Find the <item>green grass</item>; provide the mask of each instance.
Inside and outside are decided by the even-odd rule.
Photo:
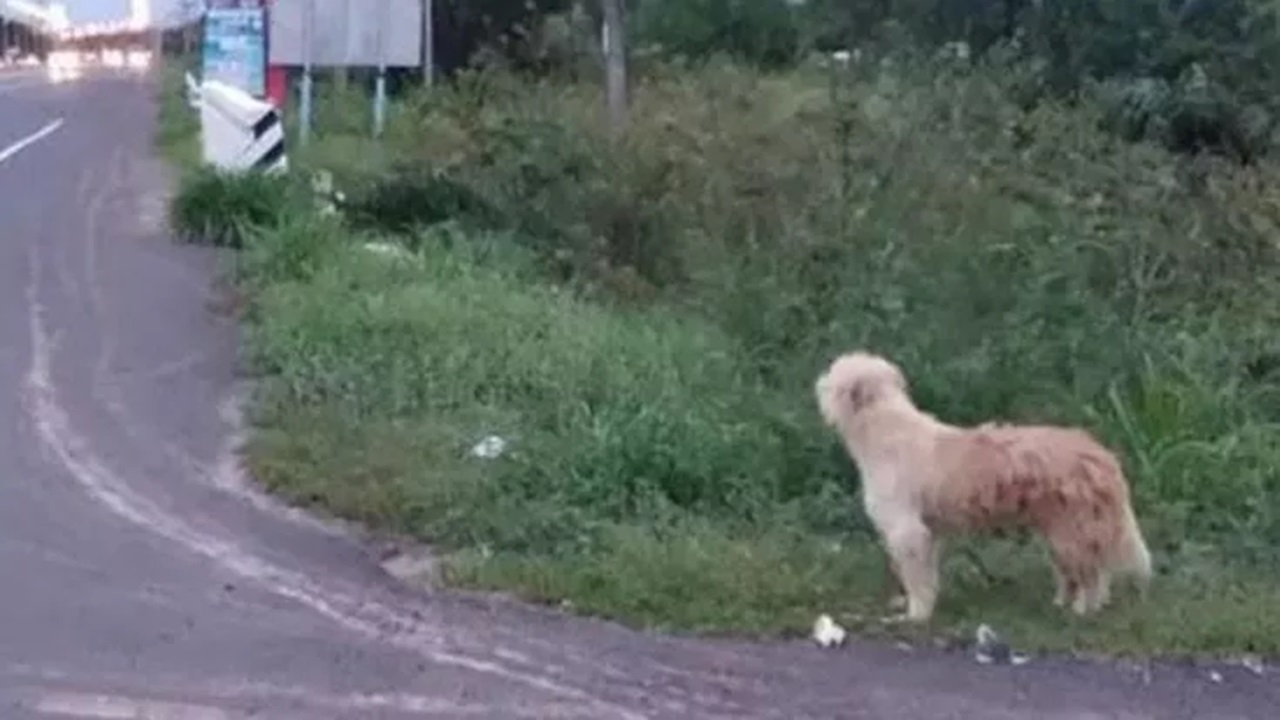
[[[180,59],[166,58],[160,73],[160,91],[158,96],[156,144],[162,155],[178,167],[185,170],[198,167],[200,159],[199,134],[199,111],[189,106],[186,96],[184,74],[188,69],[188,63]]]
[[[955,423],[997,419],[1085,424],[1122,453],[1160,573],[1145,604],[1127,592],[1101,617],[1078,621],[1050,607],[1050,569],[1039,547],[1010,539],[974,539],[951,551],[938,617],[925,634],[968,635],[977,622],[991,623],[1020,648],[1118,652],[1280,652],[1280,372],[1274,331],[1280,299],[1279,210],[1267,190],[1280,175],[1270,164],[1242,170],[1204,160],[1190,176],[1184,160],[1099,133],[1088,106],[1021,111],[1008,101],[999,67],[965,74],[910,68],[849,80],[856,105],[832,107],[825,78],[799,73],[761,77],[727,65],[652,77],[636,87],[636,122],[623,144],[612,144],[599,124],[598,93],[589,87],[479,76],[400,108],[385,148],[399,171],[366,157],[360,140],[319,130],[308,163],[335,170],[363,212],[350,223],[302,212],[300,205],[246,233],[238,267],[247,298],[247,355],[261,376],[248,459],[261,482],[294,502],[426,540],[441,550],[448,580],[669,630],[766,635],[802,632],[824,611],[871,635],[909,632],[883,626],[882,559],[859,507],[856,473],[813,407],[812,380],[834,354],[859,345],[877,348],[903,363],[921,405]],[[510,451],[494,461],[472,458],[468,450],[489,433],[510,439]],[[365,249],[371,240],[413,249],[398,259]],[[194,198],[218,197],[188,180]]]
[[[188,242],[238,248],[243,246],[247,235],[259,228],[273,226],[280,223],[298,197],[293,191],[293,183],[289,177],[252,173],[234,173],[204,166],[189,171],[170,205],[170,224],[182,239]]]
[[[599,553],[535,558],[468,552],[451,559],[449,580],[462,585],[495,590],[514,589],[525,598],[556,605],[568,599],[572,608],[644,627],[715,634],[746,634],[765,637],[807,634],[818,614],[827,612],[847,628],[868,636],[920,641],[928,636],[969,641],[979,623],[991,624],[1020,651],[1088,651],[1127,655],[1260,652],[1274,655],[1280,648],[1280,592],[1271,578],[1209,564],[1176,569],[1153,582],[1149,602],[1128,587],[1102,615],[1082,620],[1049,605],[1053,593],[1047,561],[1038,549],[1006,541],[974,541],[982,566],[1000,569],[990,576],[968,556],[951,553],[944,570],[944,590],[937,614],[928,628],[915,629],[887,622],[882,557],[868,538],[842,546],[783,536],[732,537],[715,529],[685,529],[673,539],[656,538],[637,527],[618,531]]]
[[[302,223],[270,236],[275,252],[259,245],[244,257],[249,276],[263,278],[250,347],[268,376],[258,402],[258,431],[249,452],[255,476],[289,500],[436,542],[447,551],[447,578],[458,586],[502,590],[643,626],[712,633],[787,634],[803,632],[821,611],[869,634],[901,636],[904,630],[885,626],[882,556],[861,523],[851,489],[836,482],[789,501],[777,490],[804,434],[753,435],[751,410],[784,400],[733,376],[733,345],[710,328],[657,315],[604,309],[540,284],[520,253],[514,263],[501,243],[445,234],[421,240],[424,256],[395,262],[343,242],[340,229]],[[971,541],[979,561],[953,550],[935,633],[963,636],[978,622],[993,623],[1022,648],[1103,650],[1112,652],[1280,650],[1280,590],[1270,577],[1183,542],[1157,549],[1162,570],[1145,605],[1130,592],[1098,620],[1075,620],[1050,607],[1050,574],[1041,550],[1015,541]],[[467,449],[492,431],[513,440],[511,455],[490,462],[471,458]],[[748,482],[757,485],[756,495],[731,496]],[[819,446],[820,430],[797,417]],[[276,251],[291,260],[271,266]]]

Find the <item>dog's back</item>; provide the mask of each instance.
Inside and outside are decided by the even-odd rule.
[[[1128,485],[1117,457],[1087,432],[1076,428],[987,424],[940,438],[936,461],[940,474],[927,507],[928,521],[951,531],[972,531],[1004,526],[1030,527],[1048,536],[1074,535],[1078,546],[1090,553],[1114,557],[1111,565],[1149,576],[1150,559],[1132,513]]]

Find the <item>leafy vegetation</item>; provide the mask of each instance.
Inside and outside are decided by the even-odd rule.
[[[950,49],[977,60],[1014,57],[1027,67],[1016,97],[1024,107],[1075,97],[1082,90],[1099,83],[1107,88],[1108,125],[1129,138],[1153,138],[1178,151],[1210,149],[1246,161],[1273,148],[1278,106],[1271,89],[1280,76],[1280,26],[1275,3],[1265,0],[1090,0],[1050,3],[1027,0],[910,0],[890,3],[879,0],[760,0],[748,3],[719,0],[647,0],[637,4],[636,40],[665,54],[702,59],[722,52],[765,68],[796,64],[810,52],[859,47]]]
[[[869,632],[883,632],[882,560],[861,514],[854,470],[813,409],[812,379],[837,352],[871,346],[903,363],[921,405],[950,421],[1050,421],[1087,425],[1122,453],[1160,574],[1148,604],[1125,595],[1103,617],[1077,622],[1048,606],[1051,579],[1041,551],[1018,538],[967,540],[952,549],[935,633],[991,622],[1026,647],[1280,653],[1280,378],[1277,168],[1262,155],[1246,166],[1226,157],[1181,154],[1103,130],[1113,116],[1111,85],[1080,81],[1072,93],[1027,97],[1046,69],[991,42],[988,52],[938,57],[919,39],[888,54],[871,45],[858,59],[761,70],[723,57],[695,65],[649,60],[633,87],[633,120],[621,140],[604,131],[599,88],[591,81],[472,69],[431,93],[400,97],[380,153],[349,133],[320,131],[294,165],[331,170],[348,196],[343,217],[320,217],[297,205],[244,236],[240,281],[251,299],[247,349],[261,377],[250,456],[257,478],[292,500],[429,540],[447,556],[448,579],[664,628],[769,633],[801,631],[822,611]],[[471,448],[491,434],[509,443],[497,459],[474,457]]]
[[[158,149],[182,167],[191,167],[197,164],[199,148],[197,139],[199,120],[198,116],[190,107],[186,95],[184,75],[186,71],[185,64],[180,62],[170,62],[163,66],[161,72],[161,85],[157,100],[158,127],[155,140]]]
[[[275,225],[281,221],[291,204],[290,182],[285,178],[255,173],[238,174],[206,167],[191,170],[171,203],[170,224],[187,241],[239,248],[244,245],[246,236],[257,228]]]

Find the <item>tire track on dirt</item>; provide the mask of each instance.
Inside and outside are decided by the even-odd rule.
[[[644,720],[647,716],[598,699],[585,692],[538,673],[511,668],[498,661],[454,649],[441,630],[381,602],[341,594],[300,573],[266,561],[232,541],[191,525],[139,492],[114,472],[93,450],[90,441],[81,434],[61,402],[52,371],[54,350],[42,300],[40,282],[42,260],[38,248],[31,248],[27,297],[31,355],[24,396],[27,412],[43,444],[81,488],[97,503],[125,520],[276,594],[306,607],[347,630],[369,639],[415,653],[429,662],[495,677],[565,700],[576,702],[600,712],[599,717],[626,720]]]

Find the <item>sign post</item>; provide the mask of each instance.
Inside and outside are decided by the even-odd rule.
[[[435,70],[434,55],[434,5],[433,0],[423,0],[423,20],[422,39],[423,53],[422,66],[425,84],[429,87],[434,83]]]
[[[267,50],[268,61],[265,72],[266,96],[279,110],[283,111],[287,103],[288,97],[288,73],[286,67],[270,62],[271,52],[269,39],[268,37]],[[269,23],[272,11],[272,0],[262,0],[268,23]]]
[[[388,11],[389,4],[387,0],[379,0],[379,13],[382,17],[377,25],[377,35],[378,55],[377,74],[375,80],[375,91],[373,109],[373,134],[375,138],[380,137],[384,128],[387,98],[386,93],[386,73],[387,69],[385,29],[390,18]]]
[[[314,0],[302,0],[302,25],[301,29],[302,37],[301,48],[302,80],[300,106],[299,141],[300,145],[304,145],[308,142],[311,128],[313,91],[312,56],[311,50],[314,40],[315,18]]]
[[[301,118],[302,138],[306,138],[311,118],[311,69],[318,67],[346,68],[363,67],[376,69],[373,121],[373,135],[381,135],[386,119],[386,77],[388,68],[396,67],[419,68],[423,62],[424,0],[272,0],[268,26],[269,63],[273,66],[300,66],[303,71],[303,84]]]

